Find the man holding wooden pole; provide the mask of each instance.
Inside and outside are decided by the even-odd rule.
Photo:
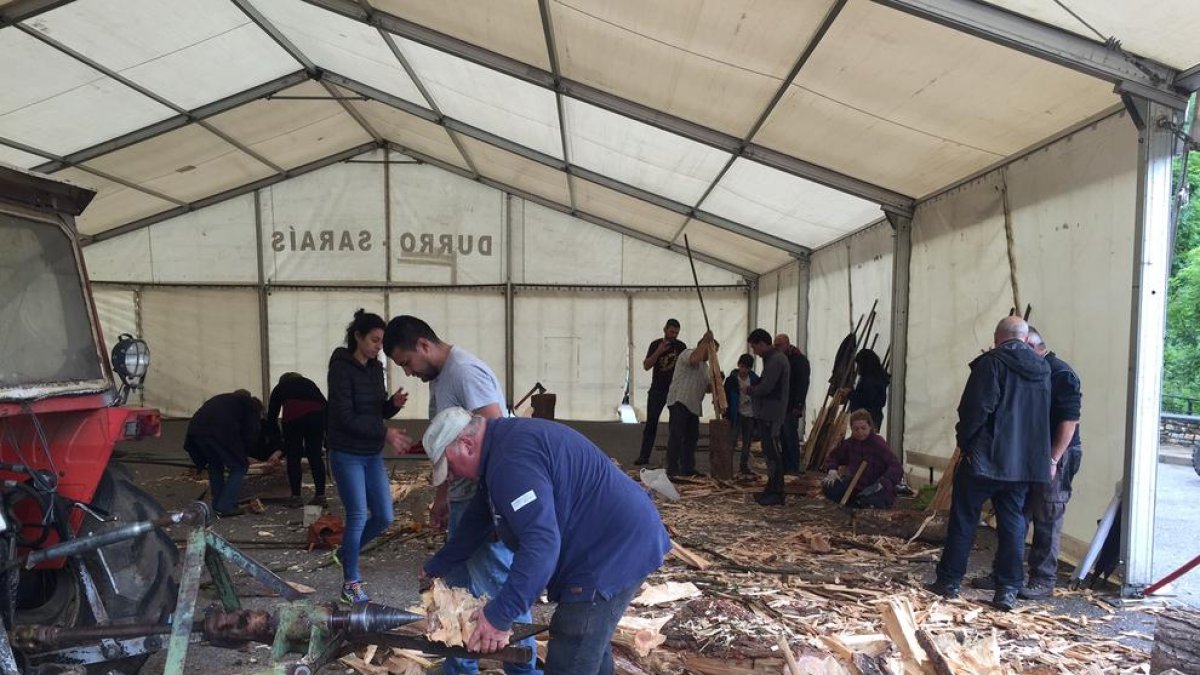
[[[669,477],[681,476],[688,477],[703,475],[695,469],[695,455],[699,432],[699,421],[702,414],[703,398],[712,384],[708,363],[711,354],[715,354],[715,341],[711,331],[707,331],[695,348],[683,350],[676,361],[666,401],[669,418],[669,434],[667,450],[667,473]]]
[[[785,418],[789,388],[790,367],[786,356],[774,347],[772,337],[765,329],[757,328],[748,337],[748,345],[751,351],[763,360],[763,369],[759,382],[748,389],[755,415],[755,420],[768,470],[768,480],[763,492],[756,496],[757,503],[764,506],[783,505],[785,501],[784,490],[784,470],[779,441],[782,424]]]

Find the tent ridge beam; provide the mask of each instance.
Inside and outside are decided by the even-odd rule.
[[[368,143],[362,144],[295,168],[192,202],[177,202],[179,207],[146,217],[84,238],[83,246],[96,243],[138,230],[202,208],[226,201],[339,162],[347,160],[355,156],[383,147],[383,143],[373,141]],[[88,170],[85,166],[80,169]]]
[[[1186,108],[1186,95],[1174,86],[1178,71],[1154,61],[1125,52],[1113,38],[1103,43],[1073,33],[976,0],[871,0],[877,3],[1028,54],[1115,84],[1120,91],[1127,91],[1176,109]]]
[[[318,72],[316,65],[271,22],[255,7],[247,0],[229,0],[236,6],[254,23],[262,30],[267,33],[269,37],[303,67],[314,79]]]
[[[50,162],[34,167],[35,172],[49,173],[79,164],[103,155],[158,136],[203,119],[214,116],[253,101],[265,98],[308,80],[310,76],[304,71],[297,71],[253,88],[147,126],[93,146],[76,151]]]
[[[68,4],[74,0],[16,0],[0,10],[0,28],[7,27],[32,18],[40,14]]]
[[[557,82],[553,73],[376,9],[368,13],[354,0],[302,0],[307,3],[371,25],[446,53],[605,109],[638,122],[644,123],[730,153],[738,152],[742,144],[741,139],[566,78],[560,78]],[[794,158],[782,162],[776,160],[787,155],[759,147],[756,160],[771,167],[852,195],[904,211],[912,206],[911,198],[878,185]]]

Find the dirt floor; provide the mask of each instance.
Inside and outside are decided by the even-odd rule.
[[[632,673],[782,672],[780,637],[793,649],[804,672],[850,672],[849,660],[876,659],[881,667],[901,658],[888,640],[884,614],[911,611],[916,627],[927,632],[950,658],[963,662],[989,654],[1000,658],[1007,672],[1079,673],[1148,672],[1148,651],[1160,602],[1122,607],[1114,595],[1061,590],[1048,602],[1025,602],[1015,613],[998,613],[985,604],[991,592],[967,590],[961,600],[947,602],[918,589],[921,582],[932,579],[938,545],[877,534],[878,519],[848,514],[820,498],[815,475],[789,478],[788,505],[763,509],[751,500],[761,483],[702,480],[679,484],[683,499],[675,504],[659,500],[661,513],[676,541],[701,558],[702,571],[673,555],[649,584],[692,583],[701,596],[630,609],[628,625],[619,632],[619,661]],[[282,473],[251,479],[243,494],[260,499],[266,511],[218,521],[212,528],[287,580],[312,587],[316,601],[334,602],[342,579],[328,551],[306,551],[301,509],[286,508],[280,500],[289,493]],[[423,459],[391,459],[397,501],[395,526],[361,561],[371,599],[401,608],[418,601],[416,570],[441,541],[424,526],[430,494]],[[166,422],[161,438],[121,446],[119,456],[141,485],[170,509],[178,509],[201,497],[207,484],[188,474],[186,457],[181,449],[184,422]],[[265,669],[270,649],[265,645],[234,649],[192,644],[186,673],[255,673]],[[630,471],[642,428],[612,423],[573,424]],[[268,609],[281,603],[277,597],[263,597],[253,579],[237,578],[247,607]],[[972,561],[974,571],[988,567],[995,548],[991,531],[981,527]],[[201,588],[200,608],[217,602],[211,586]],[[142,672],[161,672],[163,655],[157,655]],[[636,648],[665,639],[665,643],[639,657]],[[341,514],[335,488],[330,489],[332,513]],[[323,669],[322,673],[347,672],[345,665]],[[422,423],[399,425],[419,434]],[[698,468],[707,472],[707,457],[701,452]],[[310,478],[306,476],[305,498],[311,495]],[[721,671],[714,664],[742,669]],[[186,532],[173,533],[181,543]]]

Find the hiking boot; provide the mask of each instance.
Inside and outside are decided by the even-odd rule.
[[[1030,580],[1029,583],[1018,591],[1018,597],[1025,599],[1040,599],[1052,596],[1055,585],[1053,581]]]
[[[349,582],[343,584],[340,601],[347,604],[355,604],[366,603],[370,601],[369,596],[365,593],[362,582],[357,581]]]
[[[244,514],[245,510],[240,507],[236,507],[232,509],[225,511],[214,511],[218,516],[222,518],[230,518],[239,516]]]
[[[634,464],[640,466],[649,464],[649,457],[639,456],[634,462]]]
[[[762,506],[781,506],[785,504],[785,499],[783,495],[776,493],[761,493],[755,496],[755,501]]]
[[[1018,590],[1015,588],[997,588],[995,592],[991,603],[994,608],[1003,611],[1011,611],[1017,605]]]
[[[990,574],[982,576],[974,577],[968,582],[971,587],[976,589],[996,591],[996,584],[994,576]]]
[[[290,508],[298,508],[304,505],[303,498],[299,495],[293,495],[284,502],[285,507]]]
[[[947,599],[954,599],[959,597],[961,590],[960,583],[956,582],[949,582],[942,579],[937,579],[934,582],[924,585],[925,590]]]
[[[315,506],[319,506],[324,508],[328,506],[328,502],[326,496],[322,494],[318,494],[313,497],[308,503],[308,505]]]

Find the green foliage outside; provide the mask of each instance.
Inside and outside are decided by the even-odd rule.
[[[1187,412],[1187,398],[1193,399],[1193,414],[1200,414],[1200,152],[1191,152],[1187,168],[1187,188],[1191,198],[1179,214],[1169,286],[1164,361],[1163,394],[1163,410],[1173,412]],[[1177,173],[1182,167],[1180,161],[1177,165]]]

